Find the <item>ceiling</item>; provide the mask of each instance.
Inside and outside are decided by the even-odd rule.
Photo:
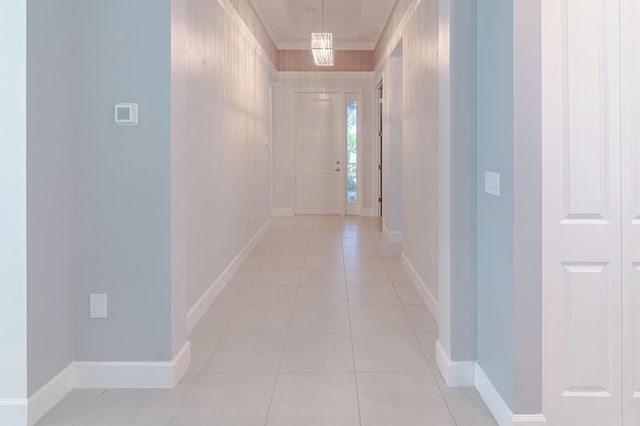
[[[334,48],[342,50],[373,50],[389,16],[395,0],[324,0],[325,31],[334,33]],[[278,48],[283,50],[308,49],[310,41],[310,32],[322,32],[322,0],[250,0]]]

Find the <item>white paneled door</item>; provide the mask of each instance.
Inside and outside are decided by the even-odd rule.
[[[550,425],[611,426],[640,425],[640,2],[636,0],[543,0],[543,33],[542,48],[543,78],[544,262],[543,409]]]
[[[622,307],[621,202],[620,49],[620,0],[543,0],[542,22],[543,112],[543,214],[544,218],[543,351],[543,410],[551,425],[622,426],[623,334]]]
[[[621,0],[621,54],[622,100],[621,104],[622,122],[622,247],[623,319],[623,402],[624,425],[640,425],[640,419],[640,0]]]
[[[295,93],[296,179],[296,214],[342,214],[344,209],[344,160],[345,118],[344,97],[343,93]]]

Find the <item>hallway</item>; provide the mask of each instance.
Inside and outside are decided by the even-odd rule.
[[[191,335],[192,361],[189,371],[174,390],[74,390],[40,422],[39,426],[66,425],[189,425],[326,425],[479,426],[496,424],[474,388],[447,388],[437,371],[434,356],[437,327],[400,265],[400,243],[384,241],[379,218],[323,216],[298,216],[290,218],[273,218],[271,228]]]

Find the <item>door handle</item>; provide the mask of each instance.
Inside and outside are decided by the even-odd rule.
[[[341,169],[339,168],[333,170],[336,172],[340,172]]]

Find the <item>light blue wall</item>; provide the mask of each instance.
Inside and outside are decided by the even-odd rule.
[[[171,359],[171,218],[170,175],[171,5],[169,0],[75,0],[75,81],[76,145],[75,149],[76,297],[76,332],[75,359],[81,361],[165,361]],[[119,102],[137,102],[140,107],[140,124],[136,127],[119,127],[113,124],[113,106]],[[89,319],[88,298],[94,292],[109,294],[109,319]]]
[[[450,268],[451,318],[451,351],[450,356],[453,361],[476,361],[477,316],[476,259],[476,219],[477,215],[476,198],[476,108],[476,0],[456,0],[451,2],[450,18],[451,22],[451,50],[450,139],[450,162],[451,208]]]
[[[27,2],[28,12],[27,107],[27,201],[28,333],[28,386],[30,395],[54,377],[73,360],[74,340],[74,168],[73,119],[74,115],[73,94],[73,0],[31,0]]]
[[[27,398],[27,317],[26,210],[26,147],[27,143],[26,126],[26,22],[27,14],[25,2],[2,0],[0,4],[0,25],[2,36],[0,42],[0,92],[2,99],[0,103],[0,332],[1,339],[0,356],[0,399]],[[24,419],[26,411],[22,408],[6,404],[0,407],[0,424],[14,424]]]
[[[477,137],[478,145],[478,223],[478,363],[509,406],[513,409],[514,401],[514,234],[513,143],[513,9],[512,0],[478,0],[478,133]],[[484,171],[500,172],[502,197],[484,194]]]

